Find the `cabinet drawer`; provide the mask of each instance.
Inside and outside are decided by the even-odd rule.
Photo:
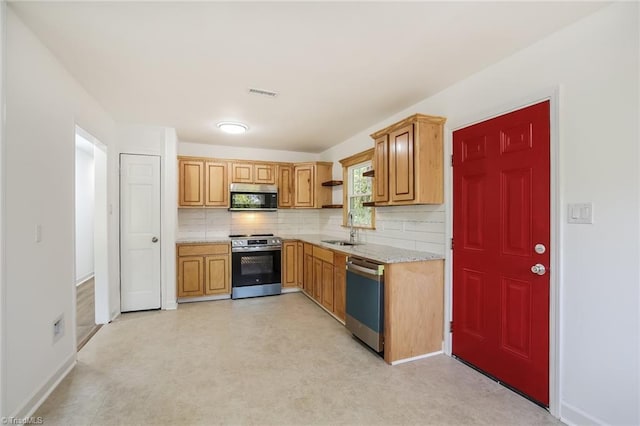
[[[333,252],[327,249],[322,248],[320,247],[314,246],[313,249],[313,256],[331,264],[333,264]]]
[[[178,256],[205,255],[228,254],[230,249],[228,244],[189,244],[185,245],[178,245],[177,252]]]

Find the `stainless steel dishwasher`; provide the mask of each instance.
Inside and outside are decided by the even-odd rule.
[[[350,256],[347,261],[346,272],[346,328],[358,338],[377,352],[383,352],[384,336],[384,265],[367,260]]]

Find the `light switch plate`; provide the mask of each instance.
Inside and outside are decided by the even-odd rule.
[[[567,219],[568,223],[577,224],[593,224],[593,207],[592,203],[574,203],[572,204],[568,204],[568,217]]]

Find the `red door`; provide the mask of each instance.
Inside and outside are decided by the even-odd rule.
[[[547,101],[453,132],[454,169],[453,224],[454,245],[453,252],[453,354],[536,401],[548,407],[549,394],[549,273],[533,266],[539,264],[548,269],[550,233],[550,146],[549,105]]]

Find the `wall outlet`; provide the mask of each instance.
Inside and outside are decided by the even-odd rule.
[[[63,336],[65,332],[65,327],[64,316],[62,313],[59,317],[54,320],[53,325],[53,343],[57,342]]]

